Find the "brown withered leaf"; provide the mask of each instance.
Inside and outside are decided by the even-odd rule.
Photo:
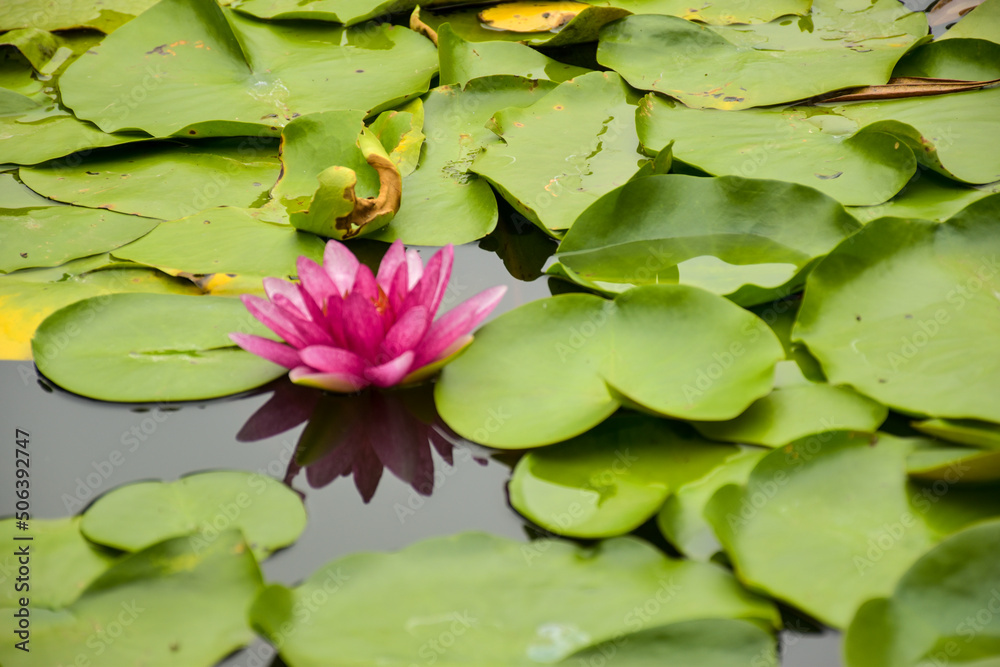
[[[335,228],[344,232],[342,238],[347,239],[358,235],[364,227],[386,216],[391,216],[398,212],[401,203],[402,181],[398,167],[386,156],[378,152],[365,151],[368,164],[374,168],[378,174],[380,183],[379,194],[375,197],[355,199],[353,209],[347,215],[336,218]],[[353,186],[349,192],[350,198],[354,196]]]
[[[815,100],[823,103],[908,98],[969,91],[988,87],[1000,83],[1000,79],[984,81],[966,81],[951,79],[936,79],[917,77],[899,77],[891,79],[888,83],[883,85],[867,86],[834,93]]]
[[[422,21],[420,17],[420,6],[416,6],[411,14],[409,21],[409,28],[414,31],[427,37],[436,47],[438,44],[438,36],[436,31],[427,24]]]
[[[526,33],[555,31],[563,27],[590,5],[573,1],[547,1],[535,2],[516,1],[501,4],[482,11],[478,15],[481,22],[492,29]]]
[[[982,4],[984,0],[938,0],[927,12],[928,23],[932,29],[949,25],[957,21],[963,16],[973,9]]]

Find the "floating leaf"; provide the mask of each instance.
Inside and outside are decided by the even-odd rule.
[[[626,534],[653,517],[670,494],[683,484],[702,476],[737,450],[731,446],[714,444],[685,434],[665,420],[641,415],[625,415],[612,418],[588,432],[569,441],[529,452],[515,466],[508,490],[512,507],[534,523],[556,534],[585,538],[607,537]]]
[[[953,447],[913,452],[907,459],[907,471],[911,478],[928,483],[936,482],[981,484],[1000,482],[1000,451],[987,451],[965,447]]]
[[[930,97],[856,104],[837,107],[839,113],[871,131],[887,132],[909,146],[922,164],[951,178],[965,182],[979,184],[992,183],[1000,180],[1000,133],[994,132],[996,118],[993,111],[1000,102],[1000,87],[983,90]],[[960,127],[962,132],[956,132],[955,127]]]
[[[706,505],[717,490],[728,484],[745,484],[757,463],[767,454],[767,450],[754,447],[742,447],[719,465],[702,477],[683,484],[668,498],[656,518],[657,524],[664,537],[686,557],[693,560],[708,560],[723,549],[704,514]]]
[[[901,412],[939,417],[1000,421],[1000,407],[993,398],[1000,390],[1000,357],[991,335],[1000,322],[995,293],[1000,291],[998,280],[996,220],[1000,214],[1000,194],[977,201],[943,224],[886,218],[871,222],[863,230],[831,252],[810,276],[792,338],[803,342],[821,365],[831,384],[845,384]]]
[[[54,202],[39,195],[19,182],[12,173],[0,173],[0,202],[10,214],[14,213],[13,209],[27,209],[53,206]]]
[[[955,215],[969,205],[978,200],[1000,192],[1000,181],[979,186],[971,186],[955,182],[931,170],[919,170],[914,177],[895,197],[881,205],[866,207],[848,207],[848,211],[860,221],[867,222],[882,217],[893,217],[943,221]]]
[[[782,180],[812,187],[846,205],[862,206],[881,204],[901,190],[916,170],[916,159],[907,144],[884,132],[860,127],[856,123],[818,107],[793,107],[786,109],[747,109],[735,118],[730,112],[690,109],[657,96],[647,96],[640,104],[637,116],[637,129],[640,140],[647,149],[659,151],[671,143],[674,158],[711,174]]]
[[[311,19],[353,25],[381,16],[411,9],[417,4],[419,0],[246,0],[235,7],[236,11],[260,18],[269,19]]]
[[[268,476],[244,471],[213,471],[185,477],[173,482],[140,482],[117,488],[101,497],[85,511],[80,528],[85,536],[94,542],[124,551],[135,552],[171,538],[187,536],[194,548],[204,548],[227,530],[237,528],[242,531],[248,545],[259,561],[265,559],[275,550],[292,544],[302,534],[306,521],[305,509],[299,496],[287,486]]]
[[[980,39],[951,39],[936,41],[923,45],[909,53],[900,60],[894,71],[894,76],[948,78],[969,81],[982,81],[1000,78],[1000,44]]]
[[[987,0],[962,17],[959,22],[937,39],[941,40],[959,38],[970,38],[987,40],[1000,44],[1000,2],[996,0]]]
[[[100,400],[126,402],[197,400],[233,394],[260,386],[284,374],[288,370],[241,350],[229,340],[228,334],[237,331],[265,335],[271,333],[253,318],[238,300],[220,297],[159,294],[113,294],[80,301],[53,313],[39,326],[32,341],[34,359],[40,371],[53,382],[69,391]],[[69,330],[75,331],[77,335],[67,336]]]
[[[954,420],[934,419],[911,423],[913,427],[920,431],[942,439],[971,446],[994,450],[1000,450],[1000,425],[970,420]]]
[[[784,297],[800,288],[815,261],[860,227],[837,202],[811,189],[795,184],[727,177],[707,178],[671,174],[645,177],[630,182],[604,195],[579,216],[560,244],[556,257],[570,276],[582,284],[617,293],[635,285],[675,282],[697,286],[727,297],[744,306]]]
[[[1000,624],[995,613],[1000,587],[1000,570],[996,554],[1000,546],[1000,522],[991,521],[964,530],[948,538],[913,564],[886,598],[872,599],[861,608],[848,629],[845,641],[845,659],[848,667],[914,667],[933,664],[959,664],[971,667],[993,667],[1000,656]]]
[[[696,665],[700,667],[729,667],[746,664],[755,667],[777,667],[777,652],[773,638],[757,624],[748,621],[728,619],[713,619],[682,622],[659,628],[652,628],[628,635],[619,641],[612,640],[575,654],[566,662],[589,665],[602,665],[613,659],[631,667],[661,667],[665,665]]]
[[[873,433],[887,418],[887,408],[879,403],[860,395],[849,388],[807,381],[802,375],[794,361],[780,362],[775,389],[768,395],[755,402],[739,417],[726,422],[693,422],[693,426],[705,437],[720,441],[778,447],[811,434],[837,430],[852,430]]]
[[[246,611],[262,585],[258,564],[237,531],[226,531],[211,543],[198,548],[186,537],[166,541],[124,558],[91,584],[76,602],[59,612],[31,611],[30,655],[15,649],[13,640],[0,644],[0,662],[11,667],[74,664],[80,656],[99,655],[102,665],[143,665],[147,667],[210,667],[255,638],[247,624]],[[9,618],[12,610],[5,609],[3,614]]]
[[[609,301],[591,295],[571,294],[529,303],[494,320],[478,331],[476,343],[445,369],[434,394],[442,418],[460,435],[495,448],[524,448],[550,444],[581,434],[604,420],[624,402],[670,416],[691,419],[721,420],[732,418],[771,389],[774,363],[784,354],[773,332],[755,316],[716,295],[681,284],[637,287]],[[506,362],[518,358],[516,367]]]
[[[545,28],[538,33],[490,28],[480,17],[482,9],[477,7],[446,9],[422,12],[420,19],[433,30],[440,31],[442,24],[450,23],[453,30],[464,39],[473,42],[504,41],[517,41],[533,46],[555,47],[595,41],[602,27],[607,24],[629,14],[627,10],[610,7],[586,6],[567,21],[562,20],[566,15],[561,13],[553,19],[560,23],[561,27],[552,30]],[[524,8],[544,4],[536,2],[509,2],[498,6],[498,11],[511,16]],[[540,21],[547,21],[541,10],[537,14]],[[567,3],[557,2],[556,5],[571,5],[575,7],[580,3]],[[535,22],[534,27],[541,25]]]
[[[618,538],[587,548],[548,539],[526,544],[488,535],[466,534],[415,543],[397,554],[358,554],[327,564],[296,589],[274,584],[263,591],[250,611],[253,624],[267,639],[281,638],[281,658],[291,667],[328,665],[332,654],[340,661],[361,664],[407,664],[430,655],[447,665],[552,663],[613,638],[630,639],[633,633],[652,627],[667,628],[686,621],[709,619],[747,619],[767,626],[777,621],[775,609],[767,602],[743,591],[726,571],[711,565],[669,559],[656,549],[634,538]],[[325,600],[306,621],[293,611],[317,594]],[[450,644],[446,652],[437,650],[443,637]]]
[[[490,7],[479,12],[478,17],[485,26],[493,30],[527,33],[559,31],[584,10],[588,8],[588,4],[571,0],[543,0],[537,1],[515,0]]]
[[[472,165],[471,170],[490,181],[513,207],[544,230],[567,230],[585,209],[604,194],[625,183],[636,173],[644,156],[636,151],[635,108],[630,102],[631,92],[615,73],[593,72],[564,83],[529,107],[499,110],[490,121],[491,129],[501,138],[501,142],[488,143]]]
[[[139,128],[155,136],[217,136],[277,134],[279,128],[298,115],[334,109],[359,108],[372,113],[424,92],[438,64],[435,49],[425,38],[405,28],[384,24],[375,29],[339,28],[321,23],[274,24],[251,19],[211,2],[196,0],[164,0],[112,35],[67,69],[59,81],[64,103],[80,117],[91,120],[107,132]]]
[[[200,294],[200,290],[186,280],[175,279],[158,271],[132,265],[128,268],[105,268],[101,266],[107,260],[99,260],[98,265],[77,269],[65,265],[52,269],[27,269],[0,277],[0,312],[4,313],[0,321],[0,359],[28,360],[32,358],[31,339],[40,323],[53,312],[75,302],[92,297],[124,292]],[[55,346],[41,350],[43,354],[58,354],[68,337],[56,335]],[[73,263],[87,264],[89,260],[84,259]]]
[[[324,246],[323,240],[311,234],[300,232],[289,226],[257,221],[240,209],[224,207],[205,211],[177,221],[161,223],[153,232],[139,240],[114,251],[114,257],[158,268],[172,275],[181,273],[196,274],[241,274],[287,278],[297,275],[296,263],[298,256],[306,256],[321,262]]]
[[[488,183],[467,170],[484,143],[497,140],[495,135],[483,126],[496,110],[530,105],[554,87],[553,83],[508,76],[477,78],[465,86],[440,86],[425,96],[424,149],[417,170],[403,180],[403,205],[389,224],[372,237],[382,241],[392,241],[398,238],[412,245],[437,245],[465,243],[483,237],[495,227],[498,215],[496,199]]]
[[[107,211],[61,206],[49,206],[42,208],[18,209],[0,209],[0,236],[3,240],[0,250],[0,274],[26,268],[55,266],[77,258],[109,251],[128,243],[146,234],[157,225],[156,221]]]
[[[365,130],[363,123],[364,111],[333,111],[303,116],[292,121],[283,131],[282,152],[282,175],[271,194],[287,211],[291,224],[298,229],[338,239],[345,239],[369,234],[386,225],[399,208],[401,192],[400,172],[375,135]]]
[[[99,3],[73,2],[54,2],[40,3],[35,0],[6,0],[0,11],[0,32],[20,28],[35,28],[45,30],[64,30],[74,28],[91,28],[109,33],[155,4],[156,0],[103,0]]]
[[[911,13],[895,0],[877,0],[859,11],[851,0],[816,0],[810,16],[747,26],[701,26],[674,16],[641,15],[629,16],[603,29],[597,54],[598,62],[619,72],[632,86],[672,96],[690,107],[732,110],[790,102],[844,88],[887,83],[896,62],[928,31],[924,13]]]
[[[444,84],[465,84],[474,78],[492,75],[515,75],[533,79],[541,79],[560,82],[585,74],[591,70],[558,62],[525,45],[511,42],[470,42],[465,40],[446,23],[442,25],[439,32],[440,82]]]
[[[372,123],[369,128],[371,132],[380,142],[403,177],[408,176],[416,169],[425,137],[422,131],[424,116],[423,104],[420,97],[396,110],[389,110],[382,113]]]
[[[29,533],[16,530],[14,518],[0,521],[0,535],[10,547],[0,559],[0,568],[6,573],[16,573],[20,564],[15,553],[20,545],[29,548],[31,567],[43,576],[30,577],[29,588],[16,591],[14,578],[7,579],[7,584],[0,593],[0,607],[18,607],[20,597],[28,597],[33,608],[59,609],[72,603],[90,583],[116,562],[118,554],[102,548],[87,541],[80,532],[78,517],[51,520],[32,519]],[[17,541],[17,537],[30,536],[30,541]]]
[[[703,0],[696,3],[689,0],[585,0],[590,4],[600,6],[612,6],[627,10],[635,14],[658,14],[675,16],[689,20],[716,25],[762,23],[767,23],[782,16],[793,15],[809,15],[813,0],[756,0],[752,3],[745,0]]]
[[[739,577],[747,585],[793,605],[832,627],[847,627],[857,608],[870,598],[887,594],[914,561],[947,535],[972,522],[1000,514],[1000,501],[992,490],[966,489],[948,484],[923,488],[908,484],[905,471],[906,456],[926,443],[881,436],[835,432],[810,436],[770,453],[755,467],[746,486],[723,486],[710,500],[706,512]],[[858,471],[864,470],[865,484],[857,484]]]
[[[277,179],[280,166],[274,140],[248,138],[215,140],[186,145],[166,144],[143,144],[105,151],[69,164],[62,160],[21,169],[19,174],[23,182],[37,192],[52,199],[90,208],[101,208],[153,218],[173,220],[216,206],[250,207],[262,199]]]

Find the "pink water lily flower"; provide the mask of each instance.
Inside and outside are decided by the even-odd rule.
[[[339,242],[331,239],[326,246],[322,266],[303,256],[297,262],[299,284],[275,278],[264,278],[265,299],[247,294],[241,297],[250,313],[283,339],[284,343],[249,334],[231,333],[230,338],[243,349],[290,369],[290,379],[296,383],[338,392],[356,392],[370,385],[386,387],[420,381],[430,376],[472,341],[471,332],[488,316],[507,290],[504,286],[491,288],[458,305],[435,321],[449,280],[453,262],[453,247],[449,244],[434,255],[425,268],[416,250],[405,251],[400,240],[393,243],[383,258],[376,275]]]

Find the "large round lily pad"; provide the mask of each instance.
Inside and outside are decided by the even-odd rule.
[[[306,517],[301,498],[290,488],[268,476],[241,471],[214,471],[194,475],[172,482],[140,482],[116,489],[100,498],[85,511],[80,529],[93,542],[125,551],[138,551],[167,539],[188,535],[193,543],[206,544],[216,539],[220,533],[232,528],[240,528],[257,559],[262,560],[275,550],[293,544],[305,527]]]
[[[93,664],[121,667],[140,665],[147,667],[209,667],[255,639],[246,619],[247,610],[263,584],[257,562],[237,531],[227,531],[206,545],[193,544],[187,537],[174,538],[123,558],[90,585],[76,602],[56,612],[31,609],[30,654],[16,649],[12,637],[0,644],[0,661],[7,667],[26,667],[82,664],[78,658],[94,656]],[[8,608],[1,611],[9,619],[15,610]]]
[[[473,346],[445,368],[434,394],[442,418],[461,435],[493,447],[518,448],[546,445],[581,434],[605,419],[622,404],[638,404],[647,410],[679,418],[720,420],[732,418],[771,389],[774,364],[784,356],[780,342],[762,320],[726,300],[698,288],[680,285],[652,285],[632,289],[610,302],[593,295],[571,294],[533,302],[505,314],[481,329]]]
[[[903,576],[888,597],[871,600],[861,608],[848,629],[845,644],[846,664],[850,667],[913,667],[937,664],[954,664],[972,667],[991,667],[1000,663],[1000,616],[994,611],[1000,604],[1000,564],[996,556],[1000,545],[1000,521],[990,521],[956,533],[918,560]]]
[[[647,416],[631,414],[612,418],[585,434],[560,444],[531,451],[517,462],[509,486],[510,502],[515,509],[538,525],[556,534],[587,538],[604,537],[626,534],[654,516],[669,495],[685,483],[700,477],[737,451],[734,446],[711,443],[687,433],[664,420]]]
[[[611,291],[622,291],[634,285],[676,282],[698,286],[725,296],[742,305],[751,305],[786,296],[800,288],[812,263],[860,227],[837,202],[812,189],[795,184],[728,177],[714,179],[670,174],[636,179],[603,196],[579,216],[562,241],[556,256],[573,279]]]
[[[977,201],[943,224],[887,218],[874,221],[833,251],[810,276],[792,337],[805,343],[833,384],[845,384],[891,407],[907,413],[941,417],[1000,421],[1000,353],[993,336],[1000,324],[997,295],[1000,291],[1000,237],[997,233],[1000,216],[1000,194]]]
[[[552,539],[526,544],[483,534],[464,534],[417,543],[396,554],[356,554],[325,565],[299,587],[269,586],[258,598],[251,612],[252,623],[266,638],[279,641],[282,659],[291,667],[329,666],[330,655],[347,664],[409,664],[433,655],[437,664],[451,666],[477,664],[528,665],[557,662],[592,646],[642,630],[702,619],[748,619],[767,626],[778,620],[771,604],[744,591],[723,568],[667,558],[652,546],[633,538],[617,538],[588,549]],[[294,611],[311,600],[322,601],[307,618]],[[434,650],[448,643],[447,651]]]
[[[1000,500],[991,489],[965,488],[949,484],[922,487],[910,483],[905,473],[906,457],[914,450],[930,446],[926,442],[833,431],[808,437],[769,453],[754,469],[747,484],[722,486],[711,499],[705,511],[739,576],[749,587],[786,601],[832,627],[846,627],[861,604],[871,598],[887,594],[913,562],[946,536],[977,520],[1000,516]],[[864,483],[858,483],[859,470],[864,472]]]
[[[253,19],[213,3],[191,0],[164,0],[117,31],[71,65],[59,80],[64,103],[79,117],[90,120],[107,132],[137,128],[156,136],[227,136],[275,134],[295,116],[325,110],[359,108],[372,113],[424,92],[437,68],[437,52],[427,39],[403,27],[384,24],[373,30],[337,27],[322,22],[270,23]]]
[[[250,315],[239,300],[221,297],[142,294],[117,294],[95,297],[74,303],[50,315],[38,328],[32,341],[33,354],[40,371],[59,386],[78,394],[102,400],[126,402],[171,401],[212,398],[252,389],[284,374],[286,369],[242,350],[229,339],[229,333],[239,331],[270,337],[274,335]]]

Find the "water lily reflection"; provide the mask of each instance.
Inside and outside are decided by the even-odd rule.
[[[284,380],[277,387],[272,398],[250,418],[237,435],[239,441],[253,441],[275,436],[308,421],[287,470],[285,480],[289,486],[304,468],[309,487],[322,488],[340,477],[353,475],[356,486],[366,504],[374,495],[385,468],[422,495],[430,495],[436,483],[432,447],[448,465],[453,465],[455,444],[461,440],[439,418],[434,406],[431,385],[387,391],[370,390],[360,394],[340,395],[325,393]],[[475,459],[485,466],[486,460]]]

